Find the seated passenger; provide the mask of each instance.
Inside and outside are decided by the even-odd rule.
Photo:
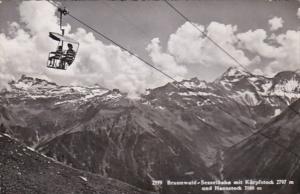
[[[68,44],[68,50],[65,52],[67,53],[63,55],[65,56],[61,59],[63,63],[64,66],[65,62],[69,65],[71,65],[74,60],[76,52],[75,54],[75,51],[73,50],[73,46],[72,44]]]
[[[55,52],[51,52],[51,54],[55,54],[53,56],[49,57],[50,63],[49,65],[52,66],[54,65],[54,60],[56,60],[60,59],[63,54],[62,46],[58,46],[57,50]]]

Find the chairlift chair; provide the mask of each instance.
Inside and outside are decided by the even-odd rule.
[[[54,52],[50,52],[48,56],[47,67],[50,68],[65,70],[67,69],[67,65],[70,66],[73,62],[76,57],[79,47],[79,42],[76,41],[68,37],[64,36],[64,30],[62,27],[62,16],[68,14],[67,10],[59,8],[58,10],[60,14],[60,24],[61,34],[56,32],[49,32],[49,37],[54,40],[57,41],[58,41],[58,47],[62,46],[62,51],[60,52],[58,52],[58,50]],[[63,60],[67,51],[67,45],[70,44],[71,44],[75,53],[72,59],[70,60]]]

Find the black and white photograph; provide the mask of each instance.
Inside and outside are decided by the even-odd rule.
[[[300,0],[0,0],[0,194],[300,194]]]

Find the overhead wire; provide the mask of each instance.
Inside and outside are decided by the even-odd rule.
[[[185,85],[180,82],[179,82],[174,78],[168,74],[153,65],[149,62],[140,57],[120,44],[110,38],[93,27],[89,25],[83,21],[77,18],[68,12],[67,15],[68,15],[75,20],[86,27],[90,29],[100,36],[114,44],[131,55],[135,57],[147,65],[156,70],[165,76],[172,80],[179,85],[183,86],[185,88],[189,91],[191,91],[191,88],[186,87]],[[290,151],[284,146],[265,135],[260,133],[260,130],[258,130],[253,127],[252,127],[247,123],[235,117],[230,113],[219,106],[216,105],[217,108],[224,112],[248,127],[251,128],[251,132],[253,130],[257,131],[252,134],[252,135],[255,133],[259,133],[263,136],[269,139],[276,144],[284,149],[288,150],[287,151],[292,153],[300,158],[297,154]],[[245,69],[245,67],[240,63],[224,49],[220,46],[217,46],[222,50],[223,50],[235,61]],[[60,6],[48,0],[48,2],[55,6],[55,7],[60,8]],[[176,12],[180,13],[181,16],[187,19],[189,19],[182,14],[173,6],[170,6],[177,10]],[[199,97],[205,100],[208,99],[204,97],[199,95]],[[166,1],[168,5],[172,5],[170,3],[165,0],[165,3]],[[201,31],[197,26],[193,24],[197,29]],[[176,86],[174,86],[178,89],[181,89]],[[218,45],[214,40],[213,42]],[[249,71],[246,68],[247,72]],[[188,20],[191,24],[190,20]]]
[[[123,50],[127,52],[131,55],[135,57],[144,63],[152,68],[153,68],[170,79],[177,83],[181,83],[174,78],[168,74],[164,72],[150,63],[134,53],[118,43],[113,40],[104,34],[100,32],[93,27],[90,26],[83,21],[73,16],[72,14],[68,13],[69,16],[78,22],[90,29],[101,36],[105,39],[111,42]],[[184,84],[183,86],[185,87]]]
[[[127,52],[141,61],[152,68],[153,68],[176,83],[182,86],[191,92],[191,88],[186,87],[185,85],[178,81],[170,75],[161,70],[153,65],[151,63],[140,57],[131,51],[115,41],[110,38],[96,29],[87,24],[81,20],[72,15],[68,12],[67,15],[68,15],[72,18],[101,36],[107,40],[111,42],[123,50]],[[185,16],[182,13],[166,0],[163,0],[181,16],[187,21],[191,24],[206,37],[211,41],[219,48],[223,51],[241,67],[244,69],[251,75],[252,73],[243,65],[229,53],[215,41],[211,38],[203,31],[200,29]],[[55,3],[51,0],[46,0],[53,5],[58,8],[61,6]],[[300,115],[300,113],[292,109],[295,113]],[[202,97],[204,101],[205,100],[208,99],[202,96],[199,97]],[[230,114],[228,111],[224,111],[225,113]],[[284,101],[283,100],[283,99],[278,96],[280,100]]]
[[[163,1],[168,5],[178,14],[182,17],[196,29],[204,36],[208,39],[216,46],[228,56],[236,63],[242,68],[248,71],[242,63],[241,63],[227,51],[213,39],[206,33],[202,30],[187,17],[183,14],[174,6],[166,0]]]
[[[93,27],[89,25],[85,22],[78,18],[74,16],[68,11],[67,15],[68,15],[76,21],[83,25],[84,26],[90,29],[102,37],[120,48],[124,51],[128,52],[128,53],[141,61],[152,68],[156,70],[176,83],[181,84],[177,80],[170,75],[164,72],[139,56],[134,53],[120,44],[110,38],[106,35],[102,33]],[[47,1],[58,8],[60,8],[58,5],[53,3],[49,0]],[[181,85],[185,87],[187,87],[182,84]]]
[[[161,70],[156,67],[147,61],[137,55],[123,46],[118,43],[96,29],[87,24],[83,21],[77,18],[68,12],[68,15],[75,20],[93,31],[114,44],[123,50],[128,52],[130,54],[138,59],[147,65],[156,70],[176,83],[182,86],[188,90],[188,92],[192,90],[168,74]],[[258,130],[247,123],[235,117],[229,112],[220,107],[221,106],[216,105],[216,107],[222,111],[246,126],[251,130],[252,134],[246,138],[228,148],[229,149],[252,137],[256,134],[259,134],[265,138],[268,139],[274,144],[280,147],[287,152],[291,153],[294,156],[298,159],[300,159],[300,155],[291,150],[290,151],[287,147],[275,140],[265,134],[262,133],[263,129],[264,130],[268,128],[263,128]],[[165,2],[190,23],[204,35],[219,48],[225,53],[241,67],[247,71],[250,75],[252,75],[247,68],[245,68],[242,64],[223,48],[216,42],[211,38],[204,32],[203,32],[194,24],[186,17],[182,14],[173,6],[166,0],[165,1]],[[54,6],[59,8],[59,5],[50,2],[50,0],[46,0],[49,2]],[[298,112],[293,109],[289,106],[288,106],[292,111],[298,114],[300,113]],[[204,97],[199,95],[197,96],[201,98],[204,100],[204,101],[208,99]],[[179,89],[177,85],[175,86],[178,90]],[[280,100],[284,100],[282,99],[278,96]],[[214,128],[216,127],[212,126],[210,126]]]
[[[89,25],[85,22],[78,18],[74,16],[68,11],[67,15],[68,15],[76,21],[95,32],[95,33],[99,35],[105,39],[109,41],[120,48],[124,51],[128,52],[131,55],[135,57],[141,61],[145,64],[156,70],[173,81],[178,85],[174,85],[172,82],[171,84],[176,88],[179,90],[181,88],[177,86],[181,86],[184,88],[189,91],[194,91],[194,90],[186,86],[182,83],[178,81],[170,75],[167,73],[166,73],[153,65],[149,62],[134,53],[120,44],[110,38],[106,35],[100,32],[100,31]],[[236,117],[231,113],[230,112],[223,109],[223,108],[216,104],[215,105],[214,103],[215,107],[231,117],[235,120],[237,120],[242,124],[249,128],[250,128],[251,131],[255,131],[256,129],[244,121]],[[200,95],[196,95],[200,98],[205,101],[207,98]],[[57,8],[61,8],[59,6],[55,5]]]

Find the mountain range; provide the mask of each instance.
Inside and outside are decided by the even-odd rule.
[[[0,91],[0,122],[6,127],[9,134],[28,146],[45,155],[73,168],[117,179],[146,190],[157,191],[161,188],[152,186],[152,180],[163,180],[168,179],[181,180],[204,179],[210,180],[227,177],[232,178],[244,176],[257,161],[272,174],[272,169],[281,164],[270,165],[264,161],[278,156],[271,155],[279,148],[270,145],[269,149],[263,149],[268,153],[261,153],[262,149],[259,145],[264,147],[271,144],[258,133],[263,128],[269,126],[263,133],[289,146],[298,145],[296,136],[287,140],[287,134],[292,135],[296,130],[297,122],[291,122],[298,119],[296,115],[293,119],[285,114],[293,114],[292,107],[299,111],[296,106],[300,95],[300,72],[285,71],[277,74],[271,78],[251,74],[238,68],[230,68],[213,82],[202,81],[196,78],[184,80],[179,83],[169,83],[163,86],[148,90],[137,99],[132,99],[117,89],[110,90],[99,86],[86,87],[78,86],[60,86],[55,83],[40,79],[23,76],[18,80],[10,83],[10,88]],[[197,192],[195,188],[169,188],[169,193]],[[277,126],[284,126],[289,123],[289,132],[285,134]],[[253,177],[259,176],[262,166],[248,175]],[[288,176],[297,174],[286,167],[283,174]],[[265,159],[259,155],[255,161],[250,160],[251,156],[258,154],[264,155]],[[240,161],[249,161],[250,165],[245,168]],[[291,158],[291,164],[295,165],[298,163]],[[282,162],[288,160],[286,156],[282,156]]]

